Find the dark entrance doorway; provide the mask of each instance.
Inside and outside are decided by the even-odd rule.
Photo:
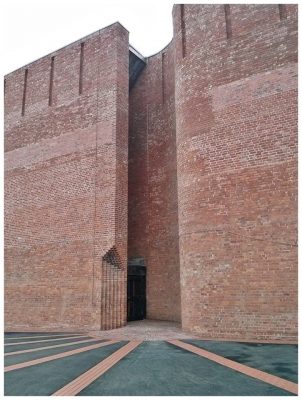
[[[146,267],[139,265],[129,265],[128,268],[127,296],[127,320],[130,321],[141,320],[146,318]]]

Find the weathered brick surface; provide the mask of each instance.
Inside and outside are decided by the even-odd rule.
[[[297,5],[174,5],[173,12],[174,37],[167,47],[147,60],[147,64],[128,96],[128,33],[117,23],[6,76],[5,100],[5,188],[6,328],[15,330],[54,329],[108,329],[126,324],[126,259],[143,258],[147,267],[147,314],[149,318],[181,321],[184,329],[207,338],[254,340],[297,340]],[[83,93],[79,95],[81,42],[85,42],[82,81]],[[53,58],[53,84],[49,85]],[[128,101],[129,105],[129,144],[128,139]]]
[[[129,117],[130,121],[129,134],[129,227],[128,252],[129,258],[144,258],[147,268],[147,317],[153,319],[180,321],[180,289],[179,266],[178,230],[177,184],[175,128],[174,75],[174,50],[170,43],[167,48],[148,59],[148,63],[130,94]]]
[[[118,23],[110,26],[6,76],[5,111],[5,167],[5,225],[5,322],[7,330],[64,329],[110,328],[123,325],[126,321],[125,295],[126,283],[127,237],[128,81],[128,32]],[[79,79],[81,42],[85,43],[84,48],[82,83],[82,95],[79,94]],[[52,105],[49,104],[51,57],[54,57]],[[28,69],[24,116],[21,115],[24,84],[24,70]],[[110,249],[113,255],[109,261],[103,258]]]
[[[182,327],[207,337],[224,338],[275,338],[296,339],[297,332],[297,115],[297,6],[287,5],[287,19],[280,20],[278,5],[230,5],[231,37],[227,38],[224,5],[187,5],[174,7],[176,87],[175,91],[177,152],[182,321]]]

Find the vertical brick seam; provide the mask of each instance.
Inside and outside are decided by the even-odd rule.
[[[180,15],[181,31],[182,49],[182,58],[186,57],[187,48],[185,47],[187,46],[186,39],[186,30],[185,11],[185,6],[186,5],[182,4],[180,6]]]
[[[55,58],[53,55],[51,58],[50,72],[49,85],[49,96],[48,105],[51,106],[52,106],[53,98],[53,90],[54,72],[54,68]]]
[[[228,4],[224,5],[225,19],[226,27],[226,31],[227,39],[230,39],[232,36],[231,16],[231,11],[230,6],[231,5]]]
[[[28,70],[28,68],[26,68],[24,72],[24,84],[23,89],[22,106],[22,111],[21,113],[23,117],[25,114],[26,97],[27,89]]]

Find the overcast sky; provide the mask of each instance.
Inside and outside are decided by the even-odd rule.
[[[149,56],[159,51],[166,46],[171,39],[173,31],[172,22],[172,8],[174,3],[224,3],[224,1],[212,0],[206,1],[174,0],[92,0],[0,0],[2,11],[0,10],[4,40],[4,57],[1,57],[1,70],[6,74],[73,42],[118,20],[130,33],[130,42],[143,56]],[[247,1],[233,0],[232,3],[277,3],[276,0],[257,1],[253,0]],[[281,3],[290,3],[290,0],[282,0]]]
[[[5,74],[10,72],[66,45],[114,22],[118,21],[130,31],[130,42],[143,56],[148,56],[160,50],[171,40],[173,31],[172,22],[172,8],[175,1],[163,0],[150,1],[124,0],[2,0],[4,11],[4,44],[5,56],[1,60],[3,70]]]

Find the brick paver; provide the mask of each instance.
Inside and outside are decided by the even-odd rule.
[[[92,338],[94,339],[89,339],[75,342],[63,343],[63,344],[48,346],[36,348],[29,349],[12,352],[6,353],[4,355],[5,357],[8,356],[26,353],[29,353],[37,351],[49,349],[62,347],[76,345],[83,343],[94,342],[102,339],[100,339]]]
[[[191,352],[227,367],[237,371],[254,378],[259,379],[267,383],[288,391],[295,394],[298,394],[298,386],[297,384],[278,377],[256,369],[239,363],[228,359],[211,352],[204,350],[200,348],[184,342],[177,340],[168,340],[167,342]]]
[[[35,365],[62,358],[70,356],[91,350],[96,349],[100,347],[107,346],[118,342],[116,341],[109,341],[98,344],[97,344],[73,350],[66,352],[61,353],[50,356],[45,357],[21,363],[8,366],[4,368],[4,372],[7,372]]]
[[[80,333],[76,334],[63,334],[45,335],[27,336],[7,337],[5,337],[5,340],[12,340],[29,339],[34,339],[47,338],[60,337],[64,338],[65,337],[69,337],[71,336],[75,337],[80,336],[80,338],[82,334]]]
[[[199,339],[199,337],[191,333],[187,333],[181,330],[181,325],[178,323],[168,321],[146,320],[136,321],[128,322],[126,326],[122,327],[122,328],[104,331],[91,331],[87,334],[91,335],[89,336],[120,340],[135,340],[150,341],[159,340],[180,339],[190,339],[194,338]]]
[[[74,396],[98,378],[107,371],[138,346],[143,342],[139,341],[132,341],[115,352],[110,356],[89,370],[85,373],[74,380],[53,394],[53,396]]]
[[[71,337],[67,337],[52,339],[47,340],[29,341],[13,343],[5,343],[4,346],[13,346],[26,344],[30,344],[44,342],[56,341],[70,339],[74,339],[75,337],[73,336],[69,336]],[[77,336],[77,338],[81,338],[89,336],[87,335],[80,335],[82,336]]]
[[[13,371],[59,359],[63,359],[67,357],[114,344],[124,340],[131,341],[100,362],[100,358],[93,352],[95,362],[80,371],[80,375],[75,374],[58,385],[47,393],[50,394],[56,390],[52,395],[57,396],[62,395],[66,396],[76,395],[83,391],[90,390],[90,383],[96,382],[92,385],[102,385],[104,377],[100,382],[96,380],[115,365],[145,340],[158,341],[164,340],[168,343],[200,356],[246,376],[257,379],[260,383],[254,383],[256,390],[263,390],[257,386],[265,383],[280,389],[269,388],[269,390],[277,390],[281,389],[293,394],[298,394],[298,387],[296,383],[257,369],[259,365],[255,368],[242,364],[240,360],[234,361],[215,353],[215,347],[209,351],[185,342],[179,339],[193,339],[193,336],[182,332],[178,324],[165,322],[160,323],[153,321],[136,321],[127,327],[106,332],[95,332],[84,335],[70,333],[68,337],[52,338],[56,336],[63,336],[58,334],[50,336],[41,334],[40,336],[28,336],[9,338],[4,339],[14,339],[21,342],[5,344],[9,346],[24,344],[41,343],[43,347],[33,348],[28,348],[3,354],[5,357],[55,348],[62,348],[61,353],[44,356],[35,354],[24,357],[20,360],[12,360],[13,365],[9,365],[4,368],[5,372]],[[84,347],[66,351],[64,346],[83,344]],[[48,340],[22,341],[22,339],[44,338]],[[56,344],[56,340],[68,340],[67,343]],[[240,374],[235,373],[235,380],[241,381]],[[118,377],[126,364],[123,362],[120,367]],[[201,390],[208,390],[208,388],[201,385]],[[99,390],[93,389],[96,394],[103,388],[99,387]],[[139,352],[130,357],[139,357]],[[24,359],[29,361],[15,363]],[[144,351],[143,345],[138,351]],[[35,356],[40,358],[28,360]],[[150,380],[155,379],[151,373]],[[199,385],[199,378],[197,374],[196,378]],[[178,356],[175,363],[177,369]],[[148,369],[144,376],[148,377]],[[220,384],[224,385],[224,379]],[[161,368],[159,363],[159,373]],[[47,369],[47,365],[42,367]],[[107,340],[100,343],[103,339]],[[77,341],[68,341],[73,339]],[[202,380],[203,373],[200,377]],[[219,373],[217,379],[219,380]]]

